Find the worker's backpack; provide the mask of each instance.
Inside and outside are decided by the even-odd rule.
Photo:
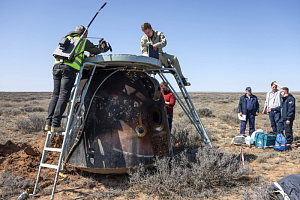
[[[286,145],[286,139],[283,134],[284,133],[281,133],[277,134],[275,142],[275,145]],[[275,146],[274,149],[277,150],[283,151],[287,149],[287,146]]]

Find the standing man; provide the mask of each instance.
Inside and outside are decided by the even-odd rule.
[[[163,33],[158,31],[154,31],[151,26],[150,23],[144,23],[141,27],[142,31],[146,34],[141,38],[141,50],[142,54],[147,56],[148,55],[148,51],[149,45],[153,45],[153,49],[155,52],[158,48],[159,54],[159,59],[165,68],[169,68],[171,64],[172,65],[174,69],[175,68],[179,75],[185,87],[190,85],[190,83],[187,83],[186,79],[183,75],[177,57],[163,52],[161,49],[167,45],[167,42],[165,37]]]
[[[283,128],[285,130],[285,134],[287,142],[287,144],[292,144],[293,140],[293,132],[292,130],[293,122],[295,118],[295,99],[292,94],[289,93],[289,89],[286,87],[282,87],[281,89],[281,93],[282,99],[281,106],[267,110],[274,111],[276,111],[275,110],[279,112],[281,111],[281,116],[279,122],[279,131],[278,129],[277,133],[283,132]]]
[[[264,116],[266,111],[276,107],[280,106],[280,100],[281,102],[280,96],[280,92],[277,88],[277,86],[281,88],[282,86],[280,85],[275,81],[271,83],[271,91],[268,92],[266,96],[266,99],[263,111]],[[280,115],[280,111],[274,111],[276,110],[268,112],[269,113],[269,117],[271,124],[271,128],[272,126],[273,133],[277,133],[278,121],[279,123]]]
[[[246,115],[246,119],[244,122],[242,119],[241,123],[240,134],[245,134],[246,125],[248,120],[249,120],[249,133],[250,137],[251,135],[255,130],[255,116],[258,116],[259,110],[259,105],[258,100],[256,96],[252,94],[251,89],[251,87],[247,87],[246,90],[246,94],[240,97],[239,106],[239,113],[241,117],[243,114]]]
[[[58,132],[62,132],[66,131],[61,127],[61,119],[64,112],[66,108],[70,95],[72,89],[75,81],[77,72],[79,72],[84,58],[84,51],[90,52],[92,56],[108,50],[105,49],[105,45],[95,45],[86,39],[88,32],[84,26],[77,26],[75,31],[70,31],[66,37],[69,39],[71,38],[80,39],[80,36],[85,32],[83,39],[80,43],[75,50],[75,58],[71,61],[65,60],[61,62],[59,59],[56,59],[53,69],[54,90],[49,105],[48,112],[48,116],[46,122],[45,131]]]
[[[164,98],[167,110],[167,114],[168,118],[170,133],[171,133],[172,124],[173,116],[173,108],[175,105],[176,100],[172,93],[170,91],[165,82],[161,82],[161,88],[162,94]]]

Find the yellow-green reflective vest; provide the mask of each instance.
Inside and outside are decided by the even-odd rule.
[[[81,68],[82,63],[84,56],[84,50],[86,42],[86,39],[84,39],[80,42],[79,46],[78,44],[75,50],[74,55],[77,55],[77,53],[80,53],[78,56],[75,57],[73,62],[70,62],[66,61],[62,63],[70,66],[78,70],[82,69]],[[61,60],[57,59],[56,58],[55,63],[59,63],[60,61]],[[81,38],[77,36],[73,38],[77,39],[79,39]],[[67,36],[68,39],[72,38],[74,37],[69,36]],[[81,53],[79,52],[83,52]]]

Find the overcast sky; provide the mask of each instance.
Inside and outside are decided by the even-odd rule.
[[[270,83],[275,80],[282,85],[289,87],[291,91],[300,91],[300,0],[199,0],[195,1],[159,0],[148,1],[140,0],[108,0],[106,5],[100,12],[89,29],[89,36],[96,37],[103,37],[112,45],[114,54],[130,54],[141,55],[140,48],[140,40],[143,34],[140,28],[144,22],[150,22],[154,30],[163,31],[168,43],[163,50],[178,57],[183,73],[193,85],[187,91],[199,92],[206,91],[243,92],[247,86],[251,86],[254,92],[265,92],[270,90]],[[105,1],[85,0],[87,1],[71,0],[60,1],[56,0],[47,1],[29,0],[0,1],[0,15],[1,21],[0,44],[1,65],[0,91],[31,91],[36,92],[53,90],[52,69],[55,60],[52,55],[61,38],[78,25],[87,25]],[[91,39],[95,44],[99,41]]]

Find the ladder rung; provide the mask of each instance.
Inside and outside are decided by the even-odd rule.
[[[52,132],[48,131],[48,134],[57,135],[66,135],[66,132]]]
[[[48,168],[58,169],[58,166],[56,165],[54,165],[42,163],[41,165],[40,163],[40,166]]]
[[[69,116],[66,115],[62,116],[62,118],[69,118],[67,117]]]
[[[58,152],[62,152],[62,149],[58,148],[52,148],[46,147],[45,146],[44,151],[51,151]]]
[[[67,101],[70,102],[74,102],[71,100]]]

